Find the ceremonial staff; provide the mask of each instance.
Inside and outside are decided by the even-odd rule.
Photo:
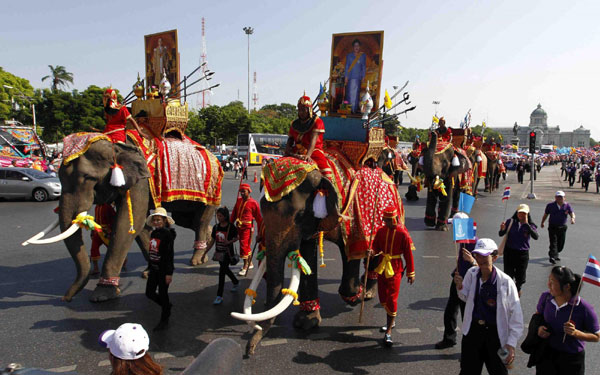
[[[367,254],[366,266],[365,270],[363,287],[362,292],[362,298],[359,319],[358,323],[362,323],[362,320],[365,300],[366,290],[368,278],[369,266],[371,256],[370,253],[374,241],[375,219],[377,212],[378,204],[378,200],[380,191],[379,186],[376,192],[374,208],[372,216],[371,229],[371,237],[369,246]]]
[[[406,82],[402,87],[398,89],[390,99],[392,101],[400,92],[406,88],[409,82],[410,81],[406,81]],[[385,108],[385,104],[383,104],[376,112],[372,113],[369,117],[369,119],[373,119],[374,118]],[[395,105],[402,103],[402,102],[398,103]],[[390,110],[394,107],[396,106],[394,105]],[[408,99],[407,97],[406,100]]]

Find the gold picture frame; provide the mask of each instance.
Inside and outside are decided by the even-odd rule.
[[[149,92],[154,85],[158,88],[163,75],[163,69],[172,87],[180,82],[180,62],[178,48],[178,42],[177,29],[161,32],[144,36],[145,44],[145,61],[146,83],[146,88]],[[179,95],[174,96],[179,98]]]

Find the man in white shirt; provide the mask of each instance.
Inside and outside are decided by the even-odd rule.
[[[523,317],[516,285],[510,277],[492,264],[498,257],[497,244],[490,238],[481,238],[477,242],[473,252],[477,265],[468,270],[464,278],[457,274],[455,278],[458,295],[466,304],[462,330],[463,334],[461,346],[461,375],[480,375],[484,362],[490,375],[500,374],[504,375],[508,374],[507,367],[511,367],[515,357],[515,348],[523,330]],[[500,357],[499,352],[501,348],[508,352],[503,361]]]

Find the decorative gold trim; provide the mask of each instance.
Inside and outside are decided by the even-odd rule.
[[[63,161],[63,165],[67,165],[72,161],[76,159],[86,152],[93,143],[99,140],[106,140],[110,142],[112,142],[110,138],[107,136],[103,134],[99,134],[99,135],[93,137],[87,140],[86,144],[83,149],[75,153],[70,155],[66,158]],[[81,133],[77,133],[74,135],[81,136],[82,136],[86,134],[90,134],[87,132],[79,132]]]

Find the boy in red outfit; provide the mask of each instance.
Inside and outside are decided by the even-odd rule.
[[[253,220],[256,222],[259,229],[262,224],[262,218],[259,205],[257,201],[250,197],[251,189],[249,184],[242,183],[239,190],[240,196],[237,201],[232,212],[230,221],[237,227],[240,246],[240,258],[244,260],[244,264],[242,269],[239,273],[240,276],[245,276],[249,268],[251,268],[251,248],[252,234],[254,230]],[[260,242],[260,238],[257,237],[257,242]]]
[[[415,271],[412,251],[414,247],[412,240],[406,228],[397,221],[398,211],[393,207],[389,207],[384,210],[383,218],[384,226],[377,231],[373,244],[373,248],[372,253],[376,256],[381,255],[380,263],[376,269],[378,276],[378,293],[381,304],[387,312],[387,325],[381,329],[385,331],[384,342],[385,346],[392,346],[391,332],[395,325],[394,321],[397,313],[397,301],[402,277],[406,269],[409,284],[413,284],[415,277]],[[406,265],[405,269],[401,258],[403,255]]]

